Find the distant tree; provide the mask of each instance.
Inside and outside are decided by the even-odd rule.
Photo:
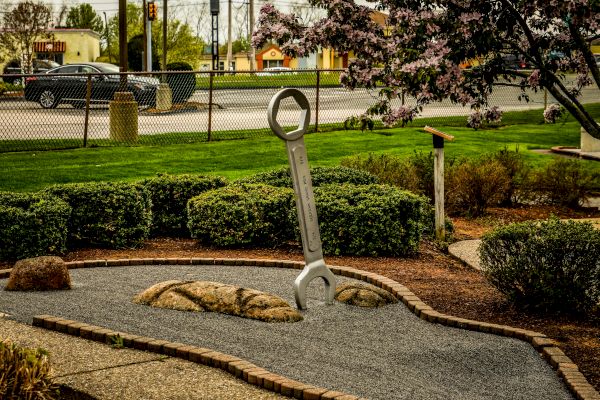
[[[199,57],[202,53],[204,42],[192,32],[191,26],[176,19],[172,19],[168,21],[167,46],[167,63],[176,62],[186,62],[192,65],[197,65]],[[143,12],[142,7],[134,3],[127,3],[127,30],[128,42],[137,36],[143,34]],[[118,45],[119,29],[118,16],[114,16],[109,22],[109,34],[111,42],[111,53],[114,59],[118,59],[119,50]],[[162,20],[157,20],[152,23],[152,35],[153,49],[156,49],[159,55],[162,55]],[[160,64],[153,61],[153,69],[158,70]]]
[[[370,0],[374,8],[388,14],[385,28],[371,20],[372,8],[356,4],[354,0],[309,0],[310,4],[326,11],[326,17],[307,26],[295,15],[281,13],[271,4],[263,5],[252,43],[257,49],[269,41],[277,42],[287,56],[302,56],[316,52],[320,47],[333,48],[342,52],[353,52],[356,59],[349,64],[347,73],[342,74],[342,83],[350,88],[361,87],[379,90],[380,101],[368,110],[369,114],[382,116],[383,121],[390,125],[411,120],[427,104],[448,98],[456,103],[472,107],[474,111],[470,121],[480,121],[490,111],[496,117],[498,113],[489,108],[489,96],[497,85],[513,85],[522,88],[521,97],[527,98],[526,89],[538,90],[544,88],[593,136],[600,139],[600,126],[588,112],[580,97],[582,89],[587,86],[600,87],[600,69],[590,49],[590,42],[600,36],[600,0]],[[416,106],[394,107],[390,101],[402,93],[407,93],[416,98]],[[523,58],[531,67],[530,73],[505,64],[505,56]],[[461,69],[460,64],[473,59],[482,59],[481,64],[469,69]],[[578,74],[573,83],[565,81],[565,72]],[[548,109],[547,119],[551,120],[558,114]]]
[[[90,4],[84,3],[70,8],[67,15],[66,24],[67,28],[90,29],[98,33],[102,33],[104,31],[104,27],[102,21]]]
[[[143,67],[143,59],[145,51],[143,40],[143,35],[139,34],[130,39],[128,43],[128,69],[134,71],[142,71]],[[152,42],[152,64],[153,70],[158,70],[160,65],[160,59],[159,54],[157,48],[156,42]]]
[[[20,58],[21,62],[21,67],[24,73],[32,73],[32,68],[33,48],[36,41],[53,39],[53,34],[49,31],[52,18],[52,12],[51,8],[41,3],[37,3],[33,1],[29,0],[19,3],[13,8],[4,13],[2,24],[0,31],[0,61],[7,57],[13,58],[16,56]]]
[[[250,50],[251,44],[250,46],[250,41],[245,38],[242,38],[232,41],[232,50],[233,54],[239,53],[242,52],[247,52]],[[227,52],[227,44],[223,45],[219,47],[219,52],[223,54]]]

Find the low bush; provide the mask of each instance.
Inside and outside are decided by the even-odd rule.
[[[71,213],[71,207],[59,198],[47,195],[0,192],[0,259],[12,260],[51,254],[61,254],[66,251],[68,219]]]
[[[484,273],[489,281],[512,301],[519,305],[543,311],[573,312],[586,313],[598,311],[600,304],[600,231],[594,229],[591,224],[570,221],[562,222],[555,218],[539,222],[525,222],[502,227],[484,236],[479,250]]]
[[[198,196],[192,198],[188,203],[188,227],[193,237],[204,243],[220,247],[253,245],[258,246],[278,246],[293,238],[294,224],[292,210],[294,202],[294,194],[292,189],[258,184],[246,184],[240,183],[205,192]]]
[[[410,163],[407,159],[396,156],[385,154],[378,154],[370,153],[367,155],[356,155],[342,159],[341,166],[365,171],[377,177],[380,183],[395,186],[416,193],[421,194],[421,182],[414,165]]]
[[[95,245],[112,248],[120,248],[133,247],[139,245],[148,237],[152,220],[150,194],[141,184],[120,182],[90,182],[85,183],[57,185],[45,189],[45,193],[51,194],[59,197],[66,201],[72,208],[72,213],[69,222],[69,246],[84,246]]]
[[[582,162],[578,160],[574,160],[561,157],[557,157],[544,168],[534,171],[529,185],[534,194],[534,200],[540,203],[559,205],[575,208],[581,205],[584,200],[591,195],[592,191],[598,187],[598,174],[590,172],[584,168]]]
[[[504,168],[509,179],[509,182],[504,193],[500,194],[499,202],[501,206],[511,206],[518,202],[519,193],[527,180],[530,171],[524,160],[522,153],[520,153],[518,147],[513,151],[508,149],[508,147],[504,147],[504,148],[490,155],[490,159],[499,162]]]
[[[172,91],[172,102],[176,104],[181,103],[185,103],[192,95],[195,90],[196,84],[196,78],[194,73],[187,73],[183,74],[170,74],[166,75],[166,80]],[[167,71],[193,71],[193,67],[189,64],[185,62],[175,62],[167,64]]]
[[[478,159],[471,159],[460,161],[448,170],[446,174],[445,189],[446,207],[449,213],[474,217],[482,215],[489,206],[500,204],[510,186],[511,179],[503,165],[499,161],[486,157]]]
[[[418,182],[419,188],[418,193],[424,195],[430,199],[434,199],[434,156],[432,152],[425,153],[421,151],[415,151],[409,158],[410,165],[415,169],[416,176],[418,177]],[[449,158],[445,160],[447,165],[451,165],[455,160]]]
[[[337,166],[339,167],[315,167],[310,169],[312,185],[316,187],[323,185],[335,183],[346,183],[358,185],[364,185],[377,183],[378,179],[370,173],[352,168]],[[278,187],[293,187],[289,168],[285,167],[257,174],[240,180],[240,182],[249,183],[265,184]]]
[[[151,234],[156,235],[162,234],[169,235],[185,235],[189,234],[187,227],[187,203],[189,199],[206,191],[227,185],[226,179],[221,177],[211,176],[189,175],[174,175],[160,174],[155,177],[140,182],[150,193],[152,204],[152,211],[153,221],[151,229]]]
[[[46,351],[42,349],[34,349],[22,348],[8,341],[4,341],[0,340],[0,399],[7,399],[50,400],[59,398],[58,386],[51,381],[50,377],[50,367]]]
[[[333,184],[315,188],[315,197],[324,253],[334,255],[404,256],[417,253],[423,228],[427,200],[423,197],[386,185],[337,185]]]

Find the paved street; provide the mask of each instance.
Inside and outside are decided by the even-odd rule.
[[[62,105],[55,109],[44,110],[39,104],[18,99],[0,98],[0,140],[27,139],[46,139],[83,138],[85,110],[73,108],[69,105]],[[215,90],[213,100],[216,105],[213,114],[212,131],[267,128],[266,108],[270,99],[279,89],[247,89],[243,90]],[[341,123],[349,116],[362,114],[366,108],[377,100],[375,95],[365,90],[350,91],[340,88],[323,88],[320,93],[319,123]],[[159,134],[173,132],[206,132],[208,128],[208,109],[201,109],[176,113],[160,114],[152,114],[141,110],[138,122],[140,135]],[[491,104],[500,106],[504,111],[519,110],[543,107],[544,102],[543,93],[531,93],[531,98],[529,103],[517,99],[519,88],[498,87],[493,94]],[[109,134],[108,105],[94,105],[90,112],[88,138],[93,139],[108,138]],[[419,117],[468,115],[470,110],[446,101],[427,106]],[[281,123],[296,124],[298,115],[283,103],[280,115]],[[587,88],[583,95],[583,102],[600,102],[600,94],[597,89]],[[311,102],[312,116],[312,124],[315,120],[316,89],[302,89]],[[208,91],[196,91],[189,101],[208,104]],[[406,98],[407,105],[412,103],[412,99]],[[552,97],[547,102],[552,103]]]

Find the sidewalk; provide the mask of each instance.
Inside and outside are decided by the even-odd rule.
[[[284,399],[285,397],[244,382],[221,370],[179,359],[142,351],[127,349],[117,349],[107,345],[23,324],[0,316],[0,339],[8,338],[23,347],[41,347],[49,351],[53,374],[58,384],[66,385],[76,392],[72,397],[77,399],[122,400],[206,399]]]

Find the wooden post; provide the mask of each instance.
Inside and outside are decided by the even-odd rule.
[[[435,214],[435,238],[440,241],[445,241],[445,222],[444,199],[444,140],[454,140],[453,136],[444,133],[428,126],[423,129],[432,134],[434,151],[434,192]]]

